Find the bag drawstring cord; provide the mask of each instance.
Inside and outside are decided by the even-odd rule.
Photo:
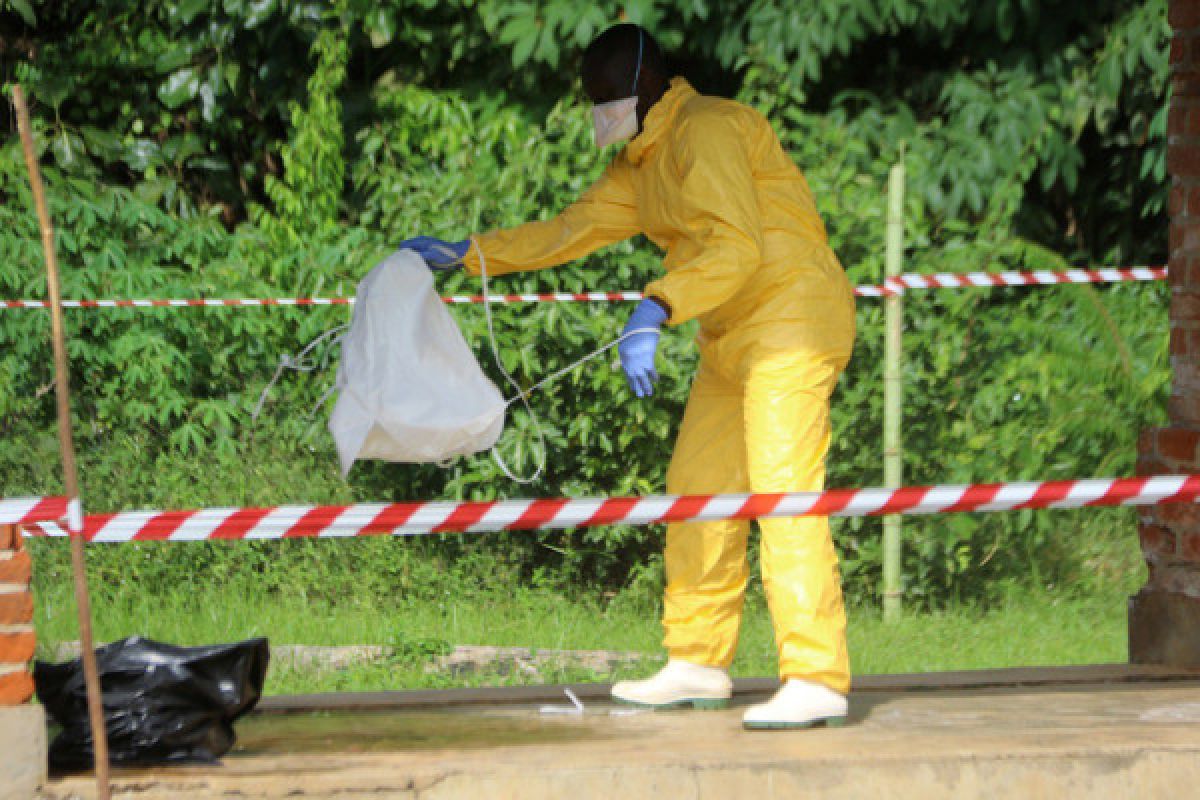
[[[308,344],[295,356],[283,354],[274,374],[262,391],[251,413],[251,421],[256,421],[262,411],[269,393],[281,378],[285,369],[300,372],[313,372],[326,367],[333,348],[332,346],[318,362],[314,359],[309,359],[308,355],[322,343],[331,338],[334,347],[340,344],[350,325],[346,323],[324,332]],[[324,393],[309,415],[311,418],[322,407],[332,393],[339,388],[336,380],[334,385]]]
[[[495,363],[509,384],[518,393],[505,401],[506,409],[519,400],[529,415],[537,435],[539,452],[536,469],[531,477],[524,478],[515,474],[500,454],[497,444],[491,448],[493,459],[508,478],[522,485],[527,485],[536,482],[543,474],[548,456],[545,435],[539,419],[529,402],[529,397],[544,386],[558,379],[588,362],[602,355],[632,336],[643,334],[661,335],[659,328],[641,328],[626,332],[619,337],[544,378],[528,389],[523,389],[503,365],[494,331],[489,292],[486,259],[476,240],[472,238],[469,246],[474,246],[479,255],[483,302],[489,340]]]

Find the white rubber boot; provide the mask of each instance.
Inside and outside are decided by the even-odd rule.
[[[823,725],[828,726],[841,726],[844,722],[849,708],[846,697],[822,684],[798,679],[788,679],[768,702],[749,707],[743,718],[743,727],[750,730],[801,729]]]
[[[724,669],[699,665],[679,660],[669,660],[665,667],[649,679],[634,681],[621,681],[613,686],[611,693],[614,700],[622,703],[653,708],[671,708],[691,704],[695,709],[709,710],[725,708],[732,694],[732,682]]]

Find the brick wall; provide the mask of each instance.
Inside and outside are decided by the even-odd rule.
[[[1200,0],[1170,0],[1168,17],[1174,32],[1170,52],[1172,91],[1168,121],[1168,169],[1171,181],[1169,207],[1170,350],[1174,377],[1168,409],[1170,426],[1144,432],[1139,443],[1139,474],[1200,473],[1200,240]],[[1182,504],[1147,510],[1140,518],[1139,537],[1149,569],[1147,585],[1130,601],[1130,657],[1134,662],[1200,666],[1200,505]]]
[[[30,587],[31,564],[28,553],[22,549],[20,537],[15,526],[2,525],[0,529],[0,706],[24,704],[33,696],[33,683],[28,664],[33,657],[35,641],[33,626],[33,603]]]

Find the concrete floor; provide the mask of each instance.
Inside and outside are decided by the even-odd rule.
[[[14,707],[0,707],[0,800],[27,800],[46,779],[46,751],[45,718],[42,707],[30,704]]]
[[[115,798],[187,800],[200,797],[311,798],[370,796],[376,798],[573,798],[827,798],[1056,798],[1072,797],[1141,798],[1196,796],[1200,787],[1200,676],[1109,669],[1102,671],[1016,671],[943,676],[939,690],[936,675],[876,681],[852,694],[852,726],[833,730],[749,733],[740,728],[740,708],[722,712],[651,712],[615,715],[609,705],[590,701],[583,716],[538,714],[546,690],[500,691],[470,693],[473,704],[434,704],[429,693],[414,693],[383,711],[349,711],[373,703],[351,695],[342,701],[343,709],[312,714],[262,714],[239,726],[240,748],[219,767],[116,771]],[[53,778],[38,797],[48,800],[94,797],[88,777]],[[759,699],[766,684],[742,685],[738,706]],[[584,695],[602,695],[603,687],[587,687]],[[289,701],[276,700],[268,706],[280,711]],[[338,699],[326,699],[325,708],[338,708]]]

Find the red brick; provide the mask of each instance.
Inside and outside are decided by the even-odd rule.
[[[1200,255],[1194,254],[1190,255],[1177,254],[1169,263],[1168,276],[1169,283],[1172,288],[1200,290]]]
[[[1167,592],[1176,593],[1191,593],[1197,582],[1200,572],[1185,564],[1181,566],[1170,563],[1159,563],[1152,573],[1155,587]],[[1148,566],[1153,562],[1147,562]]]
[[[1200,144],[1190,143],[1177,143],[1168,146],[1167,165],[1170,175],[1191,177],[1200,176]]]
[[[1179,417],[1171,417],[1173,422],[1183,425],[1200,425],[1200,419],[1186,419],[1181,414],[1188,413],[1200,414],[1200,388],[1191,382],[1185,382],[1181,378],[1187,376],[1184,369],[1186,365],[1176,365],[1176,373],[1171,400],[1168,400],[1168,414],[1181,413]],[[1159,459],[1172,469],[1178,469],[1179,465],[1183,463],[1188,470],[1195,466],[1191,462],[1181,462],[1159,455]]]
[[[1186,353],[1196,360],[1200,355],[1200,330],[1196,329],[1186,329],[1181,327],[1180,329],[1185,335],[1185,347]]]
[[[1171,333],[1173,337],[1179,340],[1180,355],[1185,355],[1192,356],[1192,360],[1196,360],[1197,356],[1200,356],[1200,330],[1186,328],[1180,326],[1173,327]]]
[[[1167,428],[1159,431],[1157,438],[1157,444],[1158,452],[1164,457],[1184,462],[1196,462],[1197,447],[1200,443],[1200,430],[1185,428]]]
[[[1168,213],[1172,218],[1179,215],[1186,209],[1187,191],[1181,186],[1175,185],[1170,189],[1168,197]]]
[[[20,549],[20,539],[15,525],[0,525],[0,550],[9,550]]]
[[[1171,82],[1173,97],[1190,98],[1200,97],[1200,76],[1194,68],[1189,67],[1177,68],[1173,70]]]
[[[1200,291],[1188,288],[1180,288],[1171,292],[1170,305],[1170,318],[1172,322],[1195,322],[1200,321]]]
[[[1183,237],[1181,245],[1182,250],[1177,255],[1188,257],[1200,252],[1200,214],[1193,214],[1189,212],[1176,218],[1183,229]]]
[[[24,704],[32,698],[34,693],[34,684],[32,674],[27,671],[23,671],[0,676],[0,706],[11,706]]]
[[[1192,259],[1181,254],[1176,254],[1174,258],[1168,261],[1168,268],[1167,281],[1171,289],[1191,289],[1200,288],[1189,281]]]
[[[1177,103],[1173,103],[1169,108],[1168,114],[1167,127],[1168,136],[1173,142],[1173,137],[1185,132],[1187,110]]]
[[[1200,321],[1200,292],[1187,289],[1179,289],[1172,292],[1170,304],[1170,319],[1174,322],[1195,322]]]
[[[1197,143],[1197,135],[1192,129],[1196,110],[1194,104],[1189,102],[1186,106],[1181,103],[1177,109],[1182,119],[1177,128],[1169,132],[1170,140],[1169,145],[1180,146],[1189,146]]]
[[[1170,0],[1168,7],[1168,20],[1171,27],[1177,31],[1183,31],[1200,26],[1200,0]]]
[[[25,632],[23,633],[0,633],[0,664],[23,663],[29,662],[33,657],[35,649],[36,640],[34,632]]]
[[[1200,595],[1200,571],[1195,570],[1188,567],[1170,569],[1167,580],[1168,590],[1194,596]]]
[[[1173,64],[1169,68],[1169,73],[1173,82],[1177,79],[1194,79],[1200,75],[1200,65],[1195,61],[1196,47],[1194,43],[1192,44],[1183,45],[1188,53],[1189,61]],[[1193,99],[1194,95],[1179,95],[1188,99]]]
[[[1135,474],[1141,476],[1149,476],[1170,474],[1171,470],[1161,461],[1154,457],[1148,456],[1142,456],[1137,459],[1135,469]]]
[[[1171,503],[1161,505],[1157,510],[1156,516],[1159,524],[1171,529],[1177,533],[1184,532],[1200,532],[1200,505],[1193,503]]]
[[[29,584],[31,577],[31,562],[29,554],[25,552],[14,553],[11,559],[0,560],[0,583],[21,584]]]
[[[1172,289],[1178,288],[1183,289],[1200,289],[1192,283],[1190,279],[1198,259],[1194,256],[1179,254],[1173,261],[1168,260],[1168,280]]]
[[[1180,35],[1176,35],[1172,39],[1170,46],[1169,57],[1170,64],[1183,64],[1186,60],[1188,47],[1188,43],[1185,37]]]
[[[1168,416],[1174,422],[1195,424],[1200,423],[1200,397],[1194,394],[1188,395],[1174,392],[1168,401]]]
[[[1174,373],[1173,388],[1178,394],[1200,395],[1200,362],[1195,355],[1190,353],[1178,356],[1171,361]],[[1194,462],[1194,458],[1190,456],[1175,455],[1169,456],[1162,454],[1166,461],[1182,461],[1190,464]]]
[[[1183,560],[1198,564],[1200,564],[1200,532],[1194,532],[1179,536],[1178,541],[1178,557]]]
[[[33,618],[33,604],[32,595],[28,591],[23,592],[0,594],[0,624],[25,624],[31,622]]]
[[[1156,447],[1158,429],[1152,428],[1141,430],[1138,436],[1137,447],[1137,452],[1142,455],[1152,455],[1157,452]]]
[[[1184,71],[1197,68],[1200,64],[1198,57],[1200,53],[1200,33],[1196,29],[1186,32],[1176,32],[1172,39],[1179,38],[1181,51],[1179,60],[1171,63],[1171,71]]]
[[[1139,527],[1138,534],[1143,553],[1149,561],[1154,561],[1173,558],[1176,553],[1176,535],[1165,527],[1154,525],[1144,525]]]

